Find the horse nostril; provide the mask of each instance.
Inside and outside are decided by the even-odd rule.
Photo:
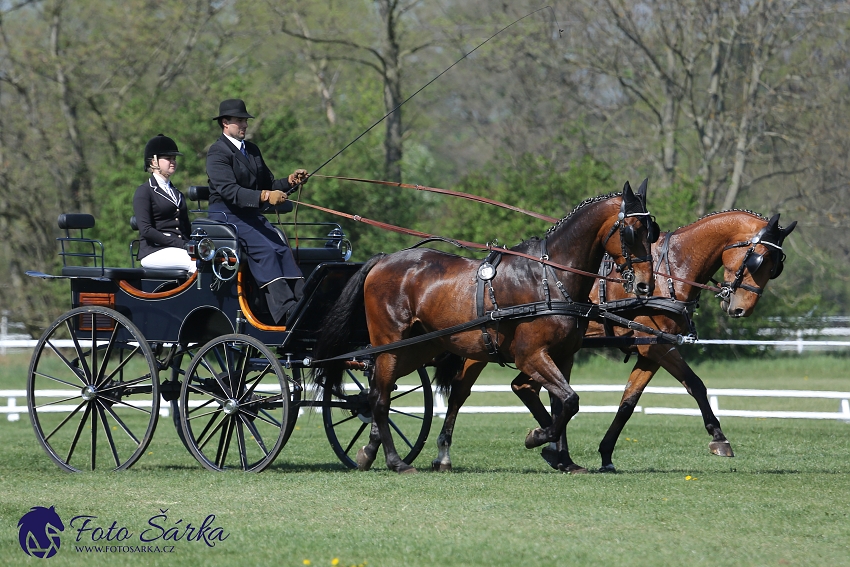
[[[638,283],[636,286],[636,290],[637,294],[642,295],[648,295],[649,291],[649,287],[648,284],[644,283]]]

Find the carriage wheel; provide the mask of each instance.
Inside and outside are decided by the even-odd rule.
[[[278,455],[290,433],[293,423],[289,416],[291,399],[288,379],[278,359],[261,341],[246,335],[232,334],[213,339],[198,349],[187,370],[180,392],[180,420],[187,446],[195,458],[207,469],[215,471],[238,468],[245,471],[258,472],[269,466]]]
[[[368,382],[357,378],[353,372],[346,370],[350,383],[346,385],[346,396],[339,398],[326,389],[323,394],[323,420],[326,433],[332,448],[342,463],[352,469],[357,468],[356,457],[358,450],[368,442],[372,419],[368,398]],[[423,448],[430,430],[433,414],[433,396],[429,377],[425,367],[420,367],[417,374],[400,379],[391,398],[389,421],[397,450],[405,463],[412,464]]]
[[[98,465],[111,467],[115,470],[128,469],[144,453],[154,433],[159,412],[158,367],[153,352],[137,327],[121,314],[105,307],[86,306],[73,309],[60,317],[47,329],[37,344],[30,364],[27,383],[27,399],[30,416],[37,438],[48,454],[61,468],[73,472],[95,469]]]

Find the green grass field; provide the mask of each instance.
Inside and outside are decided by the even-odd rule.
[[[614,456],[619,474],[562,475],[551,470],[534,450],[523,449],[524,434],[535,424],[529,415],[460,415],[452,453],[455,472],[398,476],[385,470],[380,458],[374,471],[359,473],[342,468],[326,440],[319,414],[304,414],[289,442],[271,468],[260,474],[213,474],[202,469],[183,448],[169,419],[162,419],[146,455],[129,471],[63,474],[41,449],[26,417],[16,422],[0,420],[0,565],[39,562],[25,555],[18,544],[17,520],[33,506],[55,506],[66,525],[59,554],[49,559],[51,565],[372,565],[584,565],[598,563],[641,565],[850,565],[850,424],[838,421],[722,418],[722,423],[737,455],[730,460],[708,454],[708,437],[699,418],[636,414],[623,433]],[[850,390],[845,357],[812,357],[705,364],[696,368],[709,387]],[[173,553],[75,551],[75,545],[92,545],[92,532],[83,532],[79,544],[68,521],[78,515],[96,516],[91,525],[125,527],[134,535],[125,542],[98,542],[109,545],[140,545],[139,533],[180,535],[187,522],[197,526],[210,514],[227,538],[212,547],[196,541],[157,539],[145,545],[173,545]],[[570,425],[571,450],[576,461],[594,469],[600,463],[596,448],[612,416],[605,414],[580,414]],[[575,369],[574,384],[623,384],[631,366],[595,357]],[[0,389],[24,389],[27,355],[0,357]],[[427,447],[415,464],[425,471],[436,453],[435,440],[441,421],[436,419]],[[514,373],[491,365],[481,382],[507,383]],[[617,395],[596,394],[601,397],[584,403],[617,404]],[[652,385],[675,386],[669,375],[660,374]],[[787,400],[774,400],[770,405],[787,408]]]

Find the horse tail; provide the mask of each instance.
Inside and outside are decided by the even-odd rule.
[[[449,393],[454,378],[459,374],[463,367],[465,359],[458,355],[450,352],[445,352],[434,359],[435,373],[433,382],[436,384],[438,392],[445,394]]]
[[[313,359],[318,360],[329,358],[345,353],[349,349],[357,318],[361,317],[365,318],[364,293],[365,280],[371,270],[386,254],[381,253],[374,256],[367,261],[356,274],[350,278],[339,297],[322,322],[316,344],[313,350]],[[342,381],[345,361],[335,361],[314,369],[312,377],[313,383],[337,390]]]

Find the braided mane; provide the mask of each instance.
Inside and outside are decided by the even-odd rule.
[[[547,237],[561,226],[572,216],[585,207],[598,202],[607,200],[622,195],[622,192],[615,192],[586,199],[578,204],[572,211],[558,221],[546,231],[544,238]],[[513,250],[523,251],[528,249],[539,242],[541,238],[537,236],[533,236],[510,248]]]
[[[591,204],[610,199],[622,195],[622,192],[615,192],[586,199],[580,203],[567,215],[559,220],[551,227],[547,230],[546,235],[547,236],[554,232],[557,229],[567,220],[573,215],[581,209]]]
[[[767,221],[770,220],[758,213],[750,210],[734,208],[730,209],[710,212],[700,217],[695,221],[687,225],[681,226],[670,232],[675,232],[680,229],[688,227],[706,218],[724,213],[737,212],[749,214],[761,220]]]

